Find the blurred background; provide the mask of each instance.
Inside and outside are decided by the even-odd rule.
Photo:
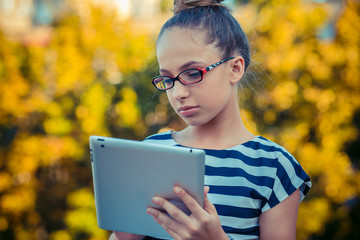
[[[173,0],[0,0],[0,239],[49,239],[53,240],[82,239],[100,240],[108,238],[108,232],[97,228],[89,155],[88,138],[93,134],[141,140],[148,135],[167,129],[180,130],[184,125],[170,108],[165,94],[158,93],[151,84],[152,77],[158,74],[155,52],[155,41],[161,25],[171,16]],[[225,3],[230,7],[248,35],[252,50],[253,62],[247,77],[259,80],[258,94],[243,90],[241,97],[242,114],[248,128],[255,134],[260,134],[286,147],[299,161],[312,179],[313,187],[301,205],[298,220],[297,239],[360,239],[360,134],[360,2],[356,0],[339,1],[313,0],[229,0]]]

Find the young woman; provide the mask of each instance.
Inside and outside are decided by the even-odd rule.
[[[150,136],[145,141],[161,144],[204,149],[206,153],[204,200],[203,208],[182,188],[174,186],[174,191],[193,213],[189,217],[165,199],[155,196],[152,201],[166,210],[171,217],[150,207],[147,211],[174,239],[202,239],[206,240],[239,239],[295,239],[297,215],[299,204],[311,186],[310,179],[295,159],[282,147],[260,136],[255,136],[246,129],[240,116],[238,97],[238,86],[247,85],[243,76],[250,63],[250,56],[248,42],[240,26],[228,10],[218,1],[181,0],[175,1],[174,16],[165,23],[159,35],[157,45],[157,56],[160,68],[160,76],[153,79],[153,84],[160,90],[165,91],[172,107],[188,126],[180,132],[171,131]],[[152,238],[126,233],[114,232],[112,238],[120,240]]]

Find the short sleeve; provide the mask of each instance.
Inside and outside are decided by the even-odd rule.
[[[298,162],[288,153],[287,152],[279,154],[277,161],[276,173],[274,177],[274,182],[271,194],[267,200],[267,203],[262,206],[261,212],[264,212],[275,206],[284,200],[288,197],[294,192],[298,189],[300,190],[300,202],[302,201],[307,193],[311,187],[311,182],[309,177]]]

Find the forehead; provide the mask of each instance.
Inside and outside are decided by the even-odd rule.
[[[190,29],[178,28],[176,27],[166,30],[159,39],[157,45],[157,56],[160,67],[164,67],[167,68],[169,64],[173,65],[182,64],[188,61],[211,61],[219,58],[220,55],[214,44],[206,44],[206,32],[200,31],[194,29]]]

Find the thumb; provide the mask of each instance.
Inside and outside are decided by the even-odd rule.
[[[209,200],[207,196],[208,192],[209,192],[210,188],[209,186],[205,186],[204,189],[204,199],[203,206],[204,210],[205,210],[211,214],[212,213],[216,213],[217,215],[217,212],[215,207]]]
[[[204,186],[204,200],[206,198],[208,193],[210,189],[210,187],[208,186]]]

